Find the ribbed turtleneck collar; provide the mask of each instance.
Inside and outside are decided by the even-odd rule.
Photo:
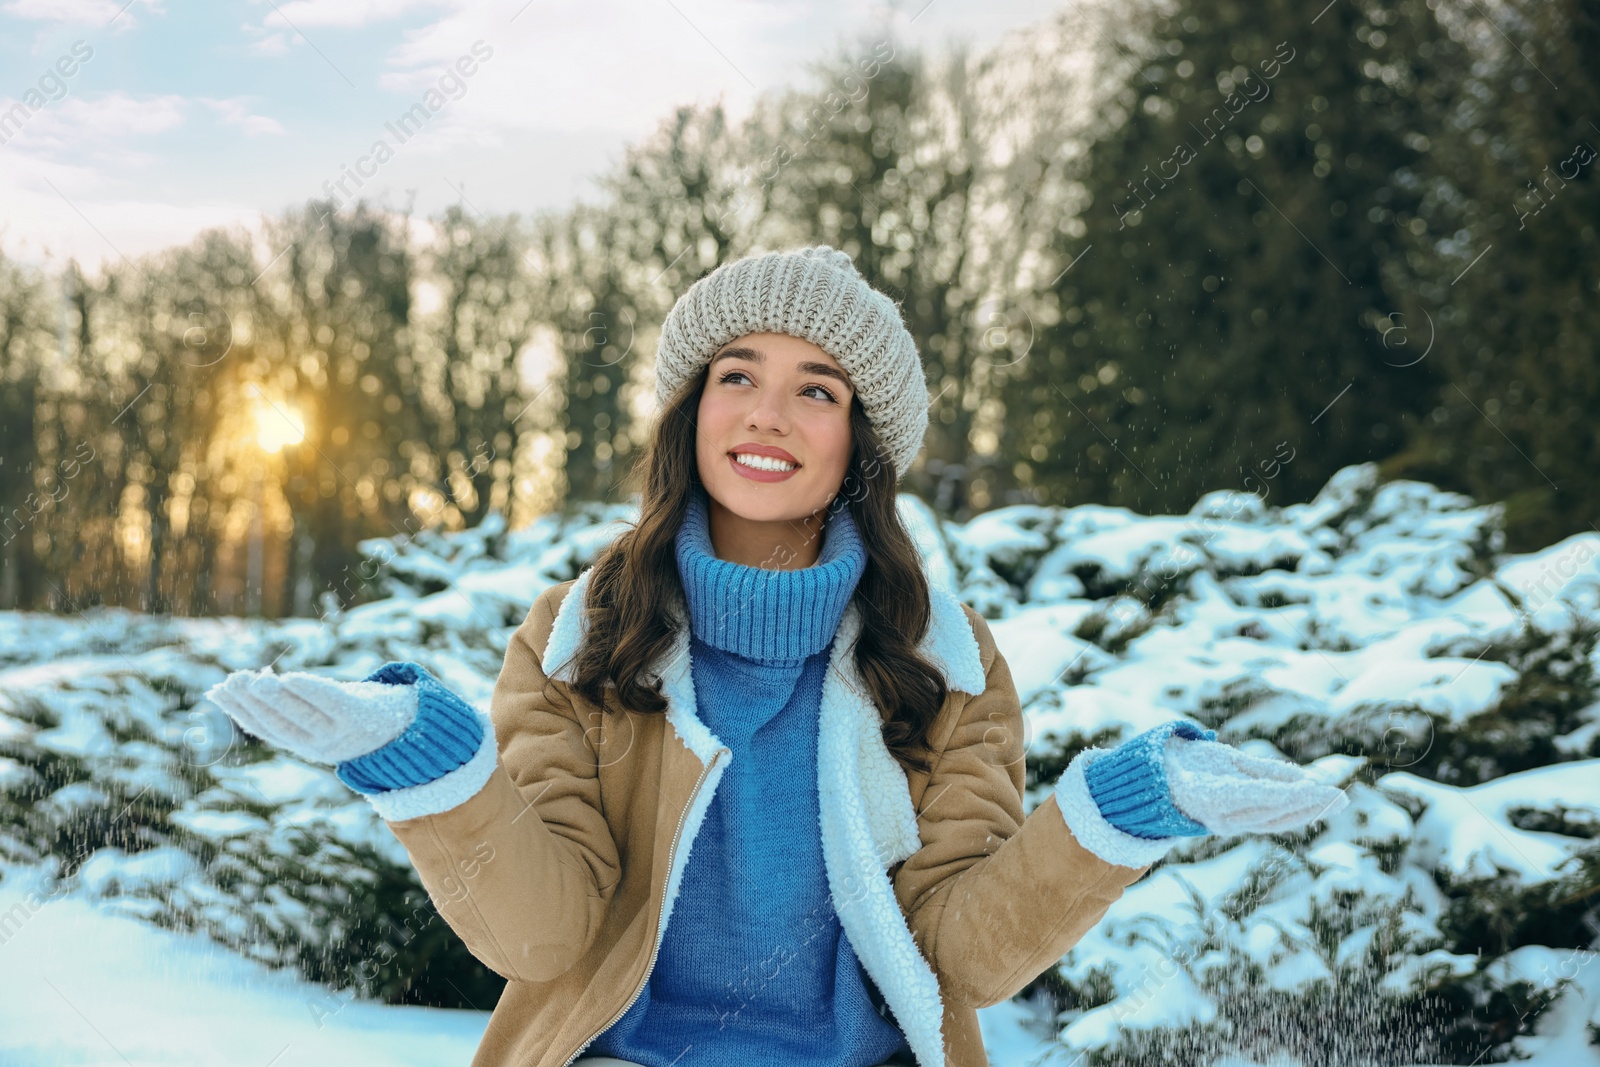
[[[719,559],[713,552],[705,490],[697,486],[691,492],[688,512],[676,538],[676,556],[694,635],[708,645],[761,662],[794,665],[827,647],[866,566],[867,556],[848,506],[833,511],[827,521],[818,561],[810,567],[788,570],[766,569]]]

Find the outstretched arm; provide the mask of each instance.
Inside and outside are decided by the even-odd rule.
[[[1067,953],[1154,860],[1108,861],[1079,840],[1050,796],[1023,818],[1025,736],[1020,705],[1007,662],[998,652],[982,618],[971,613],[987,678],[983,693],[968,698],[953,714],[953,724],[936,723],[942,744],[920,798],[919,825],[922,847],[902,863],[894,877],[895,891],[919,948],[937,975],[945,997],[980,1008],[1008,999]]]
[[[415,663],[391,661],[358,682],[345,682],[306,672],[237,671],[209,690],[207,696],[229,713],[246,731],[309,762],[331,764],[342,781],[369,799],[382,818],[399,819],[446,810],[470,798],[482,787],[495,766],[496,752],[491,721]]]
[[[919,830],[923,844],[895,873],[895,890],[920,949],[940,978],[945,995],[980,1008],[1008,999],[1056,962],[1096,924],[1123,892],[1185,835],[1213,832],[1194,816],[1213,819],[1219,832],[1289,828],[1346,804],[1341,791],[1309,782],[1299,769],[1279,761],[1257,760],[1208,739],[1215,734],[1172,722],[1112,750],[1088,749],[1076,756],[1045,800],[1023,818],[1025,736],[1020,703],[1007,665],[980,615],[970,613],[986,668],[986,689],[962,705],[922,793]]]
[[[302,673],[238,672],[208,694],[248,731],[311,761],[334,765],[338,776],[370,802],[404,846],[436,907],[477,958],[507,979],[546,981],[567,970],[591,945],[621,872],[617,852],[602,811],[595,755],[563,684],[545,679],[539,656],[554,619],[553,597],[541,596],[511,640],[487,716],[465,703],[415,664],[390,663],[361,682],[339,682]]]

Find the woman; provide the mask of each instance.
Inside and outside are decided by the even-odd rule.
[[[1049,797],[1024,819],[1024,729],[1018,695],[984,618],[930,584],[895,507],[895,486],[922,445],[928,396],[918,354],[894,303],[866,283],[844,252],[817,246],[736,260],[698,280],[664,321],[656,368],[661,413],[645,458],[640,519],[577,577],[543,592],[513,637],[486,716],[461,701],[415,664],[392,662],[359,683],[295,673],[237,672],[212,694],[249,732],[323,764],[368,798],[406,848],[437,908],[477,958],[509,980],[473,1065],[760,1064],[985,1066],[976,1009],[1008,999],[1054,964],[1180,836],[1300,827],[1346,801],[1290,764],[1244,756],[1188,722],[1174,721],[1109,750],[1091,748],[1074,758]]]

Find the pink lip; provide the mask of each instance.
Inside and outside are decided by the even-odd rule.
[[[775,446],[746,442],[729,450],[731,454],[739,453],[760,455],[779,459],[799,467],[799,461],[789,453],[781,448]]]
[[[748,479],[761,482],[778,482],[786,480],[796,474],[800,469],[798,465],[789,471],[771,471],[754,468],[741,463],[734,457],[734,452],[730,452],[727,457],[733,469],[742,476]],[[770,455],[774,452],[783,453],[775,457],[792,463],[796,462],[780,449],[752,448],[741,447],[737,452],[750,452],[762,455]]]

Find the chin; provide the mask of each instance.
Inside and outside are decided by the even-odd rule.
[[[724,479],[716,482],[706,482],[708,495],[728,510],[741,518],[755,522],[800,521],[826,506],[823,498],[806,487],[794,485],[792,481],[788,483],[769,485],[746,483],[741,479],[731,485]]]

